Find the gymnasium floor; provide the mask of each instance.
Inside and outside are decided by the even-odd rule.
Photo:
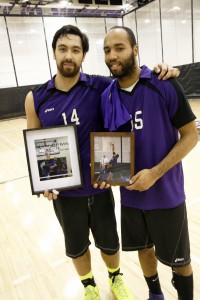
[[[78,300],[83,299],[83,290],[70,259],[65,256],[63,236],[59,225],[53,211],[52,203],[43,197],[39,198],[31,195],[22,131],[26,126],[26,118],[0,121],[0,205],[1,209],[0,222],[0,300]],[[183,161],[185,176],[185,183],[191,244],[191,252],[195,283],[195,295],[194,300],[200,300],[200,287],[199,283],[200,269],[200,187],[200,141],[197,145]],[[121,270],[124,274],[125,281],[135,296],[135,300],[147,300],[147,290],[138,261],[137,254],[132,252],[128,253],[122,252],[121,257]],[[97,250],[92,243],[91,247],[93,271],[100,290],[101,300],[114,300],[107,281],[107,271]],[[169,268],[159,263],[159,273],[163,291],[167,300],[176,300],[176,293],[170,282],[171,278],[171,272]],[[118,187],[113,188],[116,201],[116,214],[119,226],[120,215],[119,196]],[[191,104],[200,122],[200,100],[191,100]]]

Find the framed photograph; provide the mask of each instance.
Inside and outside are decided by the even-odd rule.
[[[129,180],[134,174],[134,132],[92,132],[90,135],[91,159],[91,180],[93,184],[96,183],[107,182],[111,185],[115,185],[124,186],[129,185]]]
[[[59,190],[73,189],[82,187],[82,177],[78,144],[76,126],[71,124],[62,126],[36,129],[27,129],[23,130],[27,161],[32,192],[32,194],[41,194],[47,189],[51,191],[54,189]]]

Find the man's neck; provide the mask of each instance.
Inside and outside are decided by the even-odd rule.
[[[55,87],[59,90],[67,92],[68,91],[78,82],[80,76],[80,72],[78,73],[73,77],[65,77],[63,76],[59,73],[58,72],[55,78]]]
[[[141,71],[141,70],[138,66],[130,75],[122,78],[118,78],[118,82],[120,87],[125,89],[126,88],[127,88],[131,86],[138,81]]]

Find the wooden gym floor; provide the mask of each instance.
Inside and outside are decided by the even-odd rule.
[[[0,121],[0,207],[1,211],[0,216],[0,300],[78,300],[83,299],[83,290],[70,259],[66,257],[62,232],[53,211],[52,203],[43,197],[39,198],[31,195],[22,131],[26,126],[26,118],[19,118],[11,120]],[[200,141],[189,155],[183,160],[189,224],[191,245],[191,253],[195,284],[195,295],[194,300],[200,300],[200,287],[199,283],[200,269],[200,187]],[[124,279],[134,295],[136,300],[146,300],[148,291],[138,262],[137,253],[133,252],[121,252],[121,270],[124,274]],[[115,300],[109,288],[106,268],[97,250],[92,243],[91,248],[93,272],[97,283],[99,287],[102,300]],[[177,299],[175,291],[171,284],[171,269],[159,263],[159,269],[160,279],[166,300],[172,300]],[[113,188],[116,204],[116,213],[120,235],[120,215],[119,194],[118,187]],[[200,100],[190,100],[191,106],[200,122]]]

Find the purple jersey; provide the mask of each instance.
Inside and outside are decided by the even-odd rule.
[[[41,122],[42,127],[65,125],[64,119],[68,123],[66,124],[75,123],[77,126],[78,137],[83,177],[83,188],[63,191],[59,192],[61,196],[87,196],[103,192],[101,189],[94,189],[91,183],[90,170],[90,132],[95,131],[102,131],[103,127],[100,111],[100,106],[101,94],[110,83],[111,79],[101,76],[81,74],[79,80],[75,86],[70,89],[70,91],[66,92],[56,89],[54,84],[55,76],[48,82],[40,86],[35,90],[33,92],[35,110]]]
[[[178,141],[178,129],[195,119],[195,117],[185,97],[182,89],[176,80],[172,79],[165,81],[158,80],[157,75],[152,73],[153,72],[143,65],[139,80],[131,92],[120,89],[117,83],[114,85],[115,92],[108,87],[102,96],[102,109],[107,124],[114,125],[113,118],[109,120],[109,113],[112,117],[116,111],[115,103],[120,101],[122,105],[132,117],[132,121],[129,121],[124,125],[118,128],[118,131],[134,131],[135,135],[135,174],[141,170],[151,168],[158,164]],[[121,201],[123,205],[137,208],[147,210],[162,208],[170,208],[175,207],[185,200],[184,183],[182,164],[178,163],[158,180],[149,190],[143,192],[135,191],[129,191],[122,187],[120,188],[121,194]],[[120,124],[120,111],[115,121]],[[111,99],[111,91],[116,96]]]

